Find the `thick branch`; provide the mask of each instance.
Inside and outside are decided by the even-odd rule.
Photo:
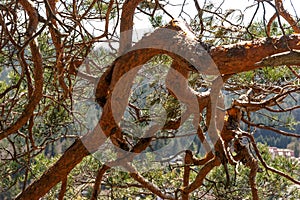
[[[38,180],[34,182],[23,192],[15,199],[18,200],[25,200],[29,199],[33,200],[37,200],[44,196],[49,190],[61,181],[65,179],[69,173],[77,164],[81,162],[84,157],[97,150],[100,145],[103,144],[106,139],[98,125],[93,131],[87,134],[80,139],[77,139],[64,153],[61,158],[42,175]],[[88,150],[86,146],[90,148]]]
[[[33,194],[37,199],[41,197],[60,181],[87,155],[96,150],[105,141],[106,137],[116,133],[120,134],[116,139],[123,134],[115,129],[117,120],[112,117],[110,95],[116,85],[123,75],[135,68],[145,63],[154,56],[160,54],[167,54],[177,60],[188,62],[191,68],[188,70],[195,70],[195,66],[201,66],[197,70],[202,73],[211,74],[219,74],[219,71],[214,68],[214,64],[208,54],[201,46],[199,42],[189,34],[179,29],[173,30],[164,28],[157,30],[152,34],[143,39],[128,53],[119,57],[109,69],[105,76],[101,78],[96,95],[97,99],[102,101],[104,106],[103,116],[108,115],[101,120],[101,126],[104,130],[106,134],[95,131],[83,137],[82,142],[78,139],[64,154],[42,177],[27,188],[17,199],[29,199]],[[257,68],[254,64],[263,58],[270,55],[289,50],[285,42],[287,40],[290,48],[299,48],[298,44],[300,37],[299,35],[292,35],[286,38],[282,37],[281,38],[267,39],[227,46],[218,47],[211,49],[210,54],[214,60],[222,74],[228,74],[237,73]],[[193,183],[185,189],[186,193],[192,191],[200,186],[205,176],[213,167],[222,164],[218,157],[209,161],[201,170],[201,175],[199,174]],[[142,182],[144,181],[137,174],[133,173],[134,177]],[[116,105],[121,107],[120,111],[123,110],[124,105]],[[125,93],[124,98],[128,97],[129,93]],[[104,89],[100,89],[101,85],[105,85]],[[88,150],[84,147],[88,146]],[[42,182],[43,187],[40,186]]]
[[[70,171],[86,156],[90,154],[85,148],[81,141],[82,140],[77,139],[71,147],[69,147],[60,159],[42,175],[42,177],[35,182],[31,184],[28,188],[17,197],[16,200],[26,200],[30,199],[33,200],[37,200],[44,196],[49,190],[61,181],[65,179]]]
[[[69,178],[65,177],[62,181],[61,185],[61,189],[59,195],[58,200],[63,200],[67,189],[67,179]]]
[[[255,64],[260,61],[264,58],[272,55],[288,51],[291,49],[300,49],[299,40],[300,42],[300,35],[296,35],[282,36],[278,37],[261,39],[247,42],[243,42],[231,45],[219,46],[211,49],[210,54],[215,62],[219,69],[221,74],[234,74],[242,72],[256,69],[260,67]],[[280,64],[275,64],[276,67]]]
[[[121,34],[120,39],[120,43],[119,54],[122,55],[122,54],[130,49],[132,45],[132,37],[133,21],[134,13],[136,8],[141,1],[142,3],[142,0],[126,0],[122,8],[121,22],[120,27],[120,32]]]
[[[106,165],[103,165],[98,171],[95,181],[95,182],[92,195],[91,198],[91,200],[97,200],[97,197],[100,191],[98,190],[100,190],[100,186],[102,179],[103,176],[108,169],[110,169],[110,167]]]
[[[186,186],[183,190],[183,193],[190,193],[201,186],[203,182],[204,179],[209,172],[215,167],[220,165],[221,163],[220,159],[219,158],[215,156],[215,157],[204,165],[198,173],[193,183],[191,183],[187,188]]]
[[[29,37],[32,36],[37,29],[38,23],[38,16],[39,16],[37,11],[34,6],[33,2],[29,0],[21,0],[18,2],[22,5],[29,17],[29,23],[27,28],[27,32],[26,32]]]
[[[298,50],[292,50],[294,51],[285,52],[277,54],[272,55],[262,59],[262,60],[254,64],[257,66],[273,66],[292,65],[300,65],[300,51]]]

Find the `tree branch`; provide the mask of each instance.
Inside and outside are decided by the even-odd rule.
[[[33,113],[33,112],[43,96],[43,86],[44,82],[43,75],[43,61],[37,41],[34,39],[29,42],[30,49],[34,66],[34,90],[22,114],[15,123],[5,130],[0,132],[0,140],[14,133],[18,130],[29,120]],[[19,3],[23,6],[27,13],[29,17],[29,24],[27,30],[27,36],[29,39],[33,35],[37,28],[38,22],[38,14],[32,2],[28,0],[20,0]],[[26,61],[22,59],[22,52],[19,52],[18,56],[21,66],[25,68]]]
[[[37,199],[41,197],[66,176],[83,158],[96,150],[106,139],[114,134],[115,144],[119,146],[127,143],[122,140],[122,132],[118,129],[116,125],[119,119],[114,119],[111,112],[111,95],[116,85],[123,75],[135,68],[145,63],[154,56],[160,54],[166,54],[177,60],[189,63],[189,71],[197,69],[200,73],[217,75],[222,74],[233,74],[257,68],[254,64],[266,56],[282,52],[287,51],[288,47],[295,48],[300,48],[298,44],[300,37],[299,35],[269,39],[265,39],[212,48],[207,52],[202,48],[200,44],[187,29],[183,30],[174,20],[170,27],[155,30],[151,35],[144,38],[133,47],[130,52],[117,58],[106,73],[102,76],[98,85],[96,96],[98,100],[100,99],[104,108],[101,120],[101,129],[99,125],[94,131],[82,137],[82,140],[77,140],[49,170],[44,173],[41,178],[32,184],[22,193],[16,199],[29,199],[33,196]],[[201,170],[196,179],[193,183],[183,190],[189,192],[201,186],[203,180],[205,176],[213,167],[221,164],[220,159],[215,157],[207,162]],[[130,174],[136,179],[147,186],[151,191],[159,193],[159,189],[145,181],[140,175],[136,173]],[[127,100],[124,105],[113,104],[120,107],[119,110],[123,115],[122,111],[126,105]],[[129,94],[124,91],[120,91],[125,100]],[[160,193],[161,197],[174,198],[171,196],[163,196],[166,194]],[[47,183],[41,187],[41,183]],[[219,67],[214,69],[215,64]],[[130,81],[125,84],[131,85]],[[181,54],[174,54],[179,51]],[[106,87],[100,88],[103,84]],[[196,66],[200,66],[198,70]],[[116,117],[121,117],[121,114]],[[212,56],[213,60],[209,57]]]
[[[259,150],[257,146],[254,138],[253,135],[250,134],[246,132],[241,133],[245,136],[246,136],[250,139],[251,143],[254,148],[256,154],[258,158],[262,164],[266,169],[278,174],[281,176],[286,178],[296,184],[300,185],[300,181],[296,180],[292,177],[285,173],[281,171],[267,165],[267,164],[262,157]]]
[[[291,50],[293,51],[285,52],[281,53],[272,55],[264,58],[260,61],[254,64],[257,66],[274,66],[293,65],[300,65],[300,51],[298,50]]]
[[[120,36],[120,40],[119,55],[121,55],[126,52],[131,48],[132,44],[132,36],[133,22],[134,12],[139,3],[143,1],[141,0],[126,0],[122,8],[121,22],[120,27],[120,31],[121,35]]]
[[[136,170],[136,169],[128,164],[127,163],[124,167],[129,171],[130,171],[130,176],[136,180],[136,181],[140,183],[146,188],[158,196],[163,199],[172,199],[170,200],[176,199],[173,196],[166,194],[163,193],[160,188],[157,187],[157,186],[150,182],[144,179]]]

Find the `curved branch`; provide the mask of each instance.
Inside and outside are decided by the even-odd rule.
[[[221,163],[220,158],[219,158],[215,156],[215,157],[205,164],[198,173],[194,181],[189,186],[184,188],[183,191],[183,193],[190,193],[201,186],[202,184],[204,179],[209,172],[215,167],[220,165]]]
[[[297,92],[300,90],[297,86],[293,86],[295,89],[290,90],[286,91],[282,87],[280,91],[277,92],[280,94],[277,94],[270,98],[265,100],[257,101],[253,101],[245,99],[239,99],[234,101],[234,106],[244,107],[245,108],[249,111],[254,112],[252,111],[257,111],[262,109],[266,109],[273,110],[268,107],[270,107],[278,105],[283,101],[285,97],[292,93]],[[287,110],[283,110],[281,111],[285,111]],[[275,93],[274,90],[273,92]]]
[[[52,40],[55,47],[56,53],[56,62],[55,66],[57,69],[57,75],[59,83],[64,93],[64,97],[66,97],[71,94],[70,93],[69,89],[64,79],[64,71],[65,71],[63,63],[64,55],[64,47],[61,41],[61,35],[62,34],[58,33],[56,18],[55,16],[57,12],[56,9],[56,2],[58,1],[52,0],[47,0],[45,1],[46,5],[46,12],[48,17],[48,21],[49,19],[51,23],[51,26],[49,26],[49,31],[51,35]]]
[[[116,133],[115,119],[111,115],[111,93],[115,86],[122,76],[134,68],[146,63],[152,57],[159,54],[169,54],[172,58],[187,62],[183,58],[189,61],[190,70],[195,70],[192,66],[202,65],[199,72],[209,74],[219,74],[219,71],[223,74],[231,74],[258,68],[254,64],[266,56],[282,52],[287,51],[288,47],[285,41],[288,41],[288,46],[292,48],[300,48],[298,44],[300,37],[299,35],[293,35],[286,37],[267,39],[227,46],[222,46],[211,49],[209,53],[212,57],[220,70],[216,70],[211,68],[212,61],[208,58],[208,53],[201,48],[199,42],[177,26],[173,26],[173,30],[161,29],[156,30],[153,34],[144,38],[126,54],[119,57],[115,61],[104,76],[102,76],[97,88],[99,91],[96,95],[97,99],[105,100],[102,106],[104,105],[103,117],[101,120],[101,126],[103,130],[97,125],[98,129],[84,136],[81,140],[77,140],[51,168],[43,174],[41,178],[29,186],[17,199],[29,199],[33,196],[37,199],[41,197],[66,176],[83,158],[96,150],[106,140],[106,136]],[[196,181],[187,187],[185,191],[191,191],[195,188],[198,188],[203,180],[203,175],[207,174],[214,166],[222,164],[218,157],[209,161],[202,169],[203,174],[197,176]],[[182,54],[174,54],[174,49],[178,49]],[[141,181],[143,181],[137,174],[132,174]],[[128,94],[124,90],[125,94],[124,99]],[[41,187],[41,183],[47,183]],[[99,88],[104,85],[104,89]],[[117,141],[121,138],[116,137]],[[116,105],[121,107],[124,105]],[[123,135],[119,132],[120,136]]]
[[[32,115],[36,107],[43,96],[43,61],[37,41],[33,39],[29,44],[31,52],[33,62],[34,66],[34,81],[35,79],[34,87],[34,91],[30,97],[29,101],[24,110],[23,113],[17,120],[14,124],[2,132],[0,132],[0,140],[14,133],[22,127],[29,119]],[[29,38],[33,35],[37,28],[38,24],[38,13],[34,6],[32,2],[28,0],[20,0],[19,3],[23,6],[27,13],[29,17],[29,25],[27,29],[27,37]],[[21,66],[25,68],[26,62],[22,58],[22,51],[18,55]]]
[[[121,55],[130,49],[132,45],[132,36],[133,22],[134,12],[139,3],[143,1],[144,0],[126,0],[122,8],[121,22],[120,27],[120,31],[121,35],[120,36],[120,40],[119,55]]]
[[[128,164],[127,163],[124,167],[129,171],[130,171],[130,176],[134,179],[140,183],[146,188],[155,194],[163,199],[176,199],[173,196],[163,193],[160,188],[152,183],[144,179],[144,177],[139,174],[134,167],[133,167]]]
[[[300,28],[297,24],[297,23],[288,12],[284,9],[283,5],[282,0],[275,0],[275,5],[280,15],[290,24],[293,29],[295,33],[300,33]]]
[[[110,167],[106,165],[103,165],[98,171],[95,182],[92,195],[91,198],[91,200],[97,200],[97,197],[100,191],[99,190],[102,179],[103,176],[108,169],[110,169]]]
[[[267,25],[267,35],[270,36],[271,32],[271,28],[272,24],[277,17],[277,13],[274,13],[272,17],[270,19]]]
[[[33,2],[29,0],[21,0],[18,2],[22,5],[29,17],[29,23],[26,32],[27,36],[32,36],[37,29],[39,21],[38,22],[39,17],[38,13],[34,6]]]

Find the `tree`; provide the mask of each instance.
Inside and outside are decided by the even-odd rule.
[[[74,185],[93,184],[92,188],[85,190],[91,199],[97,199],[101,189],[117,187],[116,180],[127,182],[127,186],[138,188],[136,196],[157,196],[164,199],[187,199],[203,195],[202,184],[212,170],[223,166],[227,182],[231,175],[227,167],[242,164],[249,169],[248,179],[253,199],[259,199],[259,188],[256,183],[256,177],[261,165],[263,169],[279,175],[296,184],[300,184],[297,173],[288,174],[273,167],[262,156],[253,135],[256,128],[273,131],[278,134],[296,138],[300,135],[281,128],[282,122],[287,128],[293,121],[274,120],[273,113],[287,113],[299,109],[299,36],[300,29],[296,18],[286,11],[281,0],[251,2],[257,7],[270,5],[274,10],[274,16],[266,23],[253,22],[257,12],[253,14],[252,20],[245,25],[242,14],[235,10],[223,10],[212,3],[193,1],[195,17],[186,12],[187,1],[182,1],[178,20],[174,18],[167,6],[176,6],[167,1],[144,1],[139,0],[113,1],[61,1],[51,0],[32,2],[28,0],[10,1],[2,1],[0,6],[1,40],[1,74],[6,78],[0,81],[1,131],[1,166],[4,180],[1,186],[9,195],[16,195],[16,199],[37,199],[50,194],[50,190],[59,191],[57,197],[62,200]],[[143,167],[136,163],[136,157],[146,163],[148,158],[173,165],[175,156],[183,157],[181,166],[163,182],[156,182],[160,177],[141,171]],[[152,26],[161,26],[134,43],[133,29],[135,15],[149,16]],[[61,157],[52,160],[50,166],[41,173],[33,169],[37,162],[45,162],[42,153],[50,157],[59,155],[62,150]],[[105,150],[97,151],[109,142],[108,161],[90,164],[91,154],[103,156]],[[79,115],[73,109],[83,100],[94,99],[93,109],[89,110],[87,104],[81,108]],[[87,177],[76,174],[76,166],[81,163],[95,176]],[[262,121],[257,116],[260,110],[267,110],[269,120]],[[232,104],[225,105],[221,92],[233,97]],[[96,52],[91,50],[103,41],[108,45]],[[116,167],[122,167],[127,173],[112,173]],[[165,16],[170,17],[170,22],[161,27]],[[188,147],[200,143],[202,150]],[[88,113],[93,117],[86,120],[82,113]],[[81,179],[74,181],[72,177],[74,173]],[[19,194],[8,192],[14,187]],[[96,120],[92,128],[87,126]],[[157,169],[154,173],[166,173]],[[205,152],[200,158],[199,152]],[[120,45],[115,47],[116,40]]]

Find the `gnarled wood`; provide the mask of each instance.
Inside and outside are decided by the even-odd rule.
[[[232,74],[246,71],[258,68],[255,63],[268,56],[286,51],[290,48],[299,49],[299,35],[286,36],[270,39],[263,39],[255,41],[244,42],[233,45],[229,45],[221,46],[209,49],[207,53],[201,45],[186,29],[181,29],[179,25],[175,23],[170,26],[155,31],[150,35],[145,37],[132,48],[131,51],[117,58],[100,80],[97,88],[96,97],[103,107],[103,114],[100,123],[101,127],[97,126],[99,130],[95,130],[82,138],[82,141],[77,140],[51,168],[38,180],[29,186],[17,199],[31,199],[33,195],[36,200],[48,192],[51,188],[64,179],[71,170],[86,156],[93,152],[109,137],[115,145],[125,150],[129,150],[126,142],[123,137],[121,130],[117,125],[127,104],[127,100],[119,104],[112,104],[112,96],[116,86],[124,75],[133,70],[133,76],[138,69],[138,67],[145,63],[155,55],[166,54],[170,56],[176,61],[185,62],[188,70],[193,71],[197,71],[204,74],[211,74],[215,75],[224,74]],[[205,161],[204,165],[200,172],[192,183],[188,185],[185,183],[183,193],[189,193],[201,186],[206,175],[210,172],[212,168],[226,162],[226,152],[221,152],[222,156],[214,156],[210,151],[209,156]],[[136,172],[132,172],[131,176],[141,183],[145,185],[145,187],[164,198],[169,198],[173,199],[174,197],[163,193],[155,186],[147,182]],[[117,93],[125,99],[128,99],[129,91],[132,81],[132,74],[128,79],[126,90]],[[116,120],[112,112],[112,105],[119,112]],[[218,151],[224,150],[223,144],[218,143]],[[206,97],[203,97],[204,100],[208,101]],[[39,186],[44,184],[44,188]]]

